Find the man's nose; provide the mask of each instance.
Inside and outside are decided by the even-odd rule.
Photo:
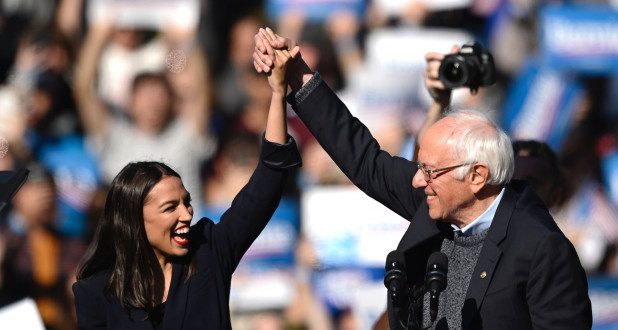
[[[412,184],[414,188],[422,188],[426,186],[427,186],[427,182],[425,179],[425,177],[421,170],[417,170],[412,180]]]

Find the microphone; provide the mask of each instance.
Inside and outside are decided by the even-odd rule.
[[[430,313],[431,321],[434,322],[437,316],[440,293],[447,287],[447,281],[448,259],[444,253],[440,252],[433,252],[428,259],[425,280],[425,284],[430,295]]]
[[[387,302],[388,316],[390,329],[407,329],[407,316],[409,300],[408,294],[407,277],[405,271],[405,258],[402,252],[395,250],[390,252],[387,256],[385,269],[386,273],[384,279],[384,283],[388,291]]]

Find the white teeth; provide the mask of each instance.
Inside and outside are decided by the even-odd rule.
[[[177,234],[187,234],[189,231],[189,227],[181,227],[183,228],[176,229],[175,232]]]

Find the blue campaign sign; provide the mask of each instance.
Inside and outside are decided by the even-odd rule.
[[[59,214],[56,228],[65,235],[75,237],[85,234],[87,227],[87,215],[89,206],[99,184],[99,169],[97,161],[93,155],[88,151],[83,138],[77,135],[68,135],[57,139],[39,140],[37,146],[39,161],[52,172],[58,191],[58,198],[57,205]]]
[[[254,242],[244,256],[239,267],[244,268],[248,268],[253,271],[262,271],[274,267],[285,267],[290,268],[294,266],[294,255],[299,233],[299,207],[297,202],[289,198],[283,198],[266,227]],[[209,218],[218,224],[221,216],[230,205],[212,206],[214,205],[205,205],[204,210],[200,216]]]
[[[618,148],[614,147],[612,150],[608,151],[602,156],[601,161],[601,169],[603,177],[604,184],[609,197],[616,207],[618,207]]]
[[[313,273],[311,280],[312,285],[317,295],[326,305],[331,313],[336,313],[350,308],[353,303],[354,298],[352,293],[369,284],[378,283],[383,287],[383,284],[385,271],[384,267],[377,268],[373,267],[328,267],[330,268],[320,269]],[[386,294],[386,288],[384,288],[384,294]]]
[[[268,14],[271,18],[278,19],[283,15],[289,12],[301,13],[303,15],[308,19],[314,21],[321,21],[329,18],[331,14],[341,11],[345,11],[355,13],[359,18],[363,17],[367,2],[366,0],[266,0],[266,9]]]
[[[598,277],[589,277],[589,295],[591,300],[593,316],[593,325],[592,329],[597,330],[614,330],[618,329],[618,278]]]
[[[267,225],[245,254],[234,273],[231,289],[230,304],[237,311],[250,311],[268,309],[282,309],[289,304],[296,291],[295,268],[295,253],[300,229],[299,218],[299,204],[295,199],[283,198]],[[229,203],[224,205],[206,205],[200,216],[209,218],[216,223],[220,222],[221,215],[230,207]]]
[[[610,72],[618,72],[618,11],[610,6],[590,5],[572,5],[570,6],[548,6],[543,8],[540,13],[540,53],[544,64],[560,70],[569,70],[592,74],[606,74]]]
[[[502,120],[502,126],[513,139],[529,139],[542,141],[548,143],[555,151],[559,151],[573,123],[577,106],[583,96],[583,88],[575,78],[554,69],[539,66],[538,63],[530,62],[521,72],[514,82],[509,92],[504,108],[504,114]]]

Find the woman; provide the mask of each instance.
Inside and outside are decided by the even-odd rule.
[[[159,329],[230,329],[229,302],[231,276],[243,255],[267,223],[280,200],[284,181],[289,169],[300,165],[300,158],[293,139],[287,135],[284,109],[286,88],[284,80],[286,64],[299,52],[297,48],[292,51],[276,51],[276,68],[267,78],[273,90],[266,130],[263,140],[259,164],[248,183],[239,193],[218,224],[204,218],[190,227],[193,214],[190,196],[177,173],[164,164],[155,162],[141,162],[128,164],[115,178],[108,193],[102,219],[98,226],[97,233],[77,272],[77,282],[73,286],[79,329],[108,328]]]

